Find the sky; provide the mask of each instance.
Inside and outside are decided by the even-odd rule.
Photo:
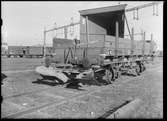
[[[74,22],[79,22],[80,18],[79,10],[89,9],[94,8],[118,5],[119,1],[112,2],[110,1],[103,1],[98,2],[90,1],[85,1],[73,2],[75,1],[68,2],[66,1],[62,2],[58,1],[54,2],[15,2],[6,2],[2,1],[1,4],[1,16],[3,23],[1,28],[2,32],[2,41],[8,42],[8,45],[34,45],[43,44],[43,36],[44,26],[47,30],[56,26],[61,26],[65,25],[70,24],[72,16]],[[153,38],[156,43],[159,50],[163,50],[163,2],[158,5],[158,16],[153,16],[153,7],[149,7],[145,8],[139,10],[139,20],[133,20],[133,12],[128,12],[126,13],[128,21],[129,26],[134,28],[135,33],[139,33],[142,30],[146,32],[146,39],[150,39],[151,33],[153,34]],[[121,1],[120,4],[128,4],[126,8],[131,8],[140,5],[152,2],[151,1],[147,2],[133,2]],[[46,43],[51,45],[52,39],[56,33],[52,32],[47,35],[47,39]],[[128,34],[127,28],[125,26],[125,34]],[[140,38],[139,36],[135,39]]]

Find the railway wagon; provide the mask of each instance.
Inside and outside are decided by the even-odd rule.
[[[43,48],[40,46],[27,46],[25,55],[24,56],[29,58],[36,57],[42,57],[43,55]]]
[[[7,53],[8,57],[23,57],[23,56],[26,51],[25,52],[25,47],[23,46],[8,46],[8,55]]]
[[[147,40],[145,36],[145,32],[139,33],[134,33],[134,26],[130,30],[128,22],[125,14],[125,10],[126,4],[111,6],[101,8],[97,8],[78,11],[80,12],[80,21],[76,23],[72,23],[68,25],[63,26],[44,31],[44,38],[46,38],[46,33],[52,31],[56,31],[60,29],[64,29],[64,38],[58,38],[57,33],[55,38],[53,38],[53,46],[54,54],[55,52],[57,57],[53,58],[62,63],[64,62],[65,64],[69,63],[73,65],[72,67],[74,67],[82,71],[85,70],[86,73],[82,73],[86,75],[88,69],[94,79],[105,80],[108,82],[114,80],[124,73],[132,74],[136,76],[143,72],[147,68],[143,65],[150,60],[146,57],[153,56],[154,52],[156,48],[156,46],[151,33],[151,39]],[[68,28],[73,28],[77,25],[79,25],[79,43],[76,42],[76,39],[68,39]],[[125,29],[124,25],[127,25],[128,31],[128,35],[131,39],[124,38],[125,34],[124,33]],[[134,35],[141,34],[141,40],[136,40]],[[71,38],[77,38],[76,34],[78,33],[78,30],[76,33],[70,34],[76,36]],[[70,73],[77,73],[68,71],[67,76]],[[52,58],[50,62],[55,63]]]
[[[122,5],[111,6],[107,7],[91,9],[83,10],[79,11],[80,13],[80,21],[86,21],[82,23],[80,23],[80,37],[81,43],[83,43],[84,44],[79,47],[83,47],[88,48],[87,53],[89,60],[93,59],[97,59],[99,54],[108,54],[112,57],[123,57],[128,56],[126,57],[134,56],[138,57],[142,56],[147,57],[151,55],[152,55],[156,48],[155,42],[153,40],[152,35],[150,40],[146,40],[145,36],[145,32],[140,33],[141,37],[141,40],[136,40],[135,37],[134,29],[132,26],[131,30],[128,30],[130,39],[125,38],[125,31],[125,26],[126,24],[128,29],[129,28],[127,19],[125,14],[125,10],[126,4],[122,4]]]
[[[2,41],[1,48],[1,56],[6,56],[8,52],[8,44],[7,43]]]
[[[8,51],[8,57],[19,57],[34,58],[43,57],[43,52],[44,54],[43,50],[44,52],[44,47],[42,46],[9,46]],[[51,47],[46,47],[46,55],[49,55],[53,53],[53,48]]]
[[[92,51],[89,52],[93,52],[93,50],[91,49],[104,49],[104,52],[102,53],[108,53],[113,56],[114,56],[115,52],[114,50],[116,49],[115,44],[115,37],[113,36],[106,36],[106,38],[104,42],[100,40],[98,41],[94,41],[94,42],[90,40],[91,42],[90,41],[88,45],[88,49],[92,50]],[[148,55],[152,54],[150,52],[151,50],[155,50],[155,42],[150,40],[145,41],[141,40],[134,40],[133,47],[133,54],[138,56],[141,55],[142,55],[142,50],[144,50],[144,55]],[[118,44],[117,50],[118,48],[118,55],[121,56],[127,56],[131,54],[132,44],[130,39],[120,38],[119,39],[117,44]],[[80,47],[87,47],[87,46],[85,43],[84,45],[80,45]],[[143,44],[145,44],[144,46],[143,48]],[[90,54],[88,51],[88,55]]]
[[[28,57],[32,57],[30,58],[35,57],[43,57],[44,51],[44,47],[42,46],[29,46],[27,50],[27,54],[24,56]],[[53,52],[53,48],[51,47],[46,47],[45,51],[46,55],[51,55]]]
[[[62,62],[64,62],[64,56],[68,54],[69,49],[70,47],[72,52],[69,52],[69,60],[73,59],[72,58],[71,54],[76,57],[80,60],[83,59],[84,55],[84,51],[86,48],[88,52],[87,51],[87,56],[92,63],[98,63],[96,62],[100,59],[99,55],[102,54],[107,54],[114,57],[115,55],[115,37],[112,36],[108,37],[107,35],[107,38],[105,42],[104,43],[101,41],[89,42],[88,47],[89,48],[87,48],[87,44],[83,43],[80,44],[75,46],[72,40],[59,39],[57,39],[58,41],[62,40],[62,44],[58,46],[57,46],[58,44],[54,38],[53,44],[55,54],[56,52],[57,58],[55,58]],[[153,54],[152,51],[155,50],[155,44],[152,40],[152,42],[149,40],[145,41],[145,46],[143,50],[143,46],[144,42],[140,40],[137,41],[134,41],[134,48],[133,55],[138,56],[136,57],[142,56],[144,49],[144,55],[146,56],[150,56]],[[128,39],[119,38],[118,47],[118,56],[130,56],[131,54],[131,41],[132,40]],[[69,42],[68,46],[66,43],[68,43],[65,41],[69,41]]]
[[[7,50],[3,47],[1,47],[1,56],[6,56],[8,54],[8,50]]]
[[[121,57],[128,57],[133,56],[138,57],[143,56],[141,57],[151,56],[155,50],[155,43],[152,38],[150,40],[146,40],[144,32],[142,33],[141,34],[141,40],[135,40],[134,34],[134,30],[128,31],[129,33],[130,39],[128,39],[124,38],[125,24],[129,28],[125,13],[125,10],[126,4],[121,4],[123,5],[119,5],[106,7],[91,9],[83,10],[79,11],[80,13],[80,20],[79,24],[80,30],[80,44],[75,45],[74,40],[70,40],[66,38],[62,39],[61,38],[62,43],[60,44],[60,38],[56,38],[57,44],[56,43],[54,39],[53,44],[54,51],[58,54],[60,60],[65,62],[75,58],[72,57],[80,58],[78,59],[82,60],[82,58],[86,57],[91,61],[99,61],[99,55],[102,54],[108,54],[109,56],[114,58],[118,56]],[[65,44],[69,42],[71,44]],[[68,33],[63,33],[66,34]]]
[[[55,61],[62,62],[63,64],[64,61],[65,51],[69,49],[69,47],[74,47],[74,41],[70,39],[60,38],[55,38],[57,37],[53,38],[53,49],[54,53],[56,53],[55,59],[57,60]]]
[[[147,40],[145,36],[145,32],[138,33],[134,33],[134,27],[130,28],[126,16],[125,11],[126,4],[111,6],[106,7],[83,10],[79,11],[80,13],[80,21],[76,23],[71,22],[71,24],[58,27],[47,30],[44,30],[44,41],[46,41],[46,32],[56,31],[60,29],[64,29],[64,38],[59,38],[56,32],[56,38],[53,37],[53,49],[56,56],[49,61],[45,61],[46,67],[39,69],[42,71],[38,73],[46,72],[49,76],[54,76],[47,73],[44,69],[48,70],[48,65],[53,66],[59,68],[63,68],[62,72],[65,71],[64,73],[69,77],[76,78],[88,77],[89,79],[96,80],[105,80],[109,84],[113,81],[121,76],[121,74],[128,74],[136,76],[140,75],[146,68],[144,64],[150,60],[146,57],[152,56],[153,61],[153,54],[156,49],[156,45],[151,34],[151,39]],[[128,30],[128,35],[131,39],[124,38],[125,34],[125,29],[124,25],[126,25]],[[78,27],[76,33],[73,31],[76,25],[79,25],[79,29],[80,31],[78,36]],[[141,36],[141,40],[136,40],[134,36],[140,34]],[[59,62],[64,63],[66,64],[52,64],[56,62],[54,59]],[[70,32],[71,38],[76,38],[74,39],[68,39],[68,32]],[[79,72],[81,77],[76,76]],[[66,66],[68,69],[70,65],[70,70],[66,70]],[[79,39],[77,43],[76,41],[77,36]],[[49,70],[55,72],[56,68],[52,70]],[[72,71],[71,66],[73,70],[77,69],[77,71]],[[67,30],[70,28],[71,32]],[[59,34],[63,33],[58,33]]]

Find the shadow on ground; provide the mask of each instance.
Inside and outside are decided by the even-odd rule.
[[[107,85],[107,83],[103,81],[99,80],[89,79],[76,79],[72,78],[70,79],[65,83],[61,80],[55,77],[47,76],[39,75],[43,78],[42,79],[40,78],[39,80],[39,78],[35,81],[31,82],[37,84],[42,84],[52,86],[65,85],[65,88],[75,89],[80,90],[85,90],[80,88],[83,86],[86,85],[90,86],[93,85],[99,86],[103,85]]]
[[[3,84],[3,80],[8,77],[4,74],[2,72],[1,74],[1,86]]]
[[[122,73],[121,75],[125,76],[129,76],[136,77],[136,75],[135,74],[127,73]]]
[[[78,82],[69,83],[65,83],[61,84],[57,82],[54,80],[50,80],[46,79],[48,80],[40,79],[38,79],[35,81],[31,83],[42,84],[52,86],[66,85],[64,86],[67,88],[80,90],[84,90],[85,89],[80,89],[81,86],[82,88],[81,84],[80,86]]]
[[[52,82],[47,80],[41,79],[36,79],[38,80],[31,82],[34,83],[39,84],[43,84],[51,86],[61,85],[53,80]]]
[[[43,78],[41,79],[36,79],[38,80],[31,82],[37,84],[42,84],[50,86],[54,86],[65,85],[66,88],[75,89],[79,90],[83,90],[85,89],[81,89],[79,88],[83,86],[79,85],[80,82],[76,80],[69,80],[65,83],[61,80],[55,77],[47,76],[39,75]]]

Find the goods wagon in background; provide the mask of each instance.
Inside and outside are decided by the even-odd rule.
[[[2,41],[1,48],[1,56],[6,56],[8,52],[8,44],[7,43]]]
[[[9,46],[8,48],[8,52],[7,56],[10,57],[19,57],[34,58],[39,58],[43,57],[44,50],[42,46]],[[46,47],[46,54],[48,55],[52,55],[50,54],[54,52],[53,51],[52,47]]]
[[[26,47],[22,46],[8,46],[8,52],[7,56],[10,57],[23,57],[24,53],[25,53],[24,48]]]

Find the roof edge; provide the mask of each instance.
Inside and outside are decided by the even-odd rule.
[[[97,8],[88,9],[84,10],[81,10],[79,11],[80,15],[86,15],[93,14],[102,13],[116,11],[121,10],[125,10],[125,6],[126,8],[127,4],[120,4],[122,5],[109,6]]]

